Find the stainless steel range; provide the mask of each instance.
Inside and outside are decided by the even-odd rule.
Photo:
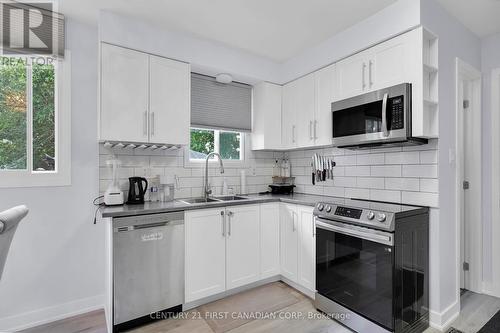
[[[428,261],[429,214],[427,208],[358,200],[348,200],[340,204],[321,202],[317,204],[314,211],[316,228],[316,308],[357,332],[364,333],[393,332],[421,332],[428,327],[428,274],[429,268]]]

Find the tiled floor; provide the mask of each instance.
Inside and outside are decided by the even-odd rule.
[[[238,294],[217,302],[186,312],[183,318],[163,320],[129,331],[133,333],[219,333],[225,332],[234,333],[264,332],[283,333],[349,333],[350,331],[333,320],[322,317],[318,311],[313,307],[311,300],[283,283],[279,282]],[[467,292],[462,297],[462,310],[459,317],[451,326],[466,333],[476,333],[500,308],[500,299],[493,297]],[[104,311],[96,311],[88,314],[67,319],[54,323],[23,331],[27,333],[105,333]],[[215,323],[211,318],[204,318],[207,313],[220,312],[231,312],[235,310],[247,309],[251,311],[261,307],[268,309],[275,314],[275,318],[270,318],[250,320],[233,320],[229,322],[223,320]],[[438,330],[430,328],[424,333],[438,333]]]

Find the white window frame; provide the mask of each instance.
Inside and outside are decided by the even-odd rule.
[[[233,167],[247,167],[247,161],[246,157],[248,148],[246,144],[246,137],[247,133],[234,130],[215,129],[209,128],[204,128],[192,126],[189,130],[191,132],[192,129],[203,130],[210,130],[217,133],[224,132],[240,133],[240,160],[227,159],[223,159],[224,166]],[[190,159],[190,140],[189,143],[185,148],[184,153],[184,167],[203,168],[205,165],[205,159]],[[219,135],[214,135],[214,151],[219,153]],[[218,159],[209,159],[209,164],[219,164]],[[191,134],[190,139],[191,141]]]
[[[65,49],[65,55],[64,59],[57,59],[55,65],[55,110],[54,114],[55,120],[55,171],[33,171],[32,148],[32,104],[28,105],[26,133],[27,132],[27,170],[0,170],[0,188],[37,187],[67,186],[71,185],[71,52]],[[31,94],[32,87],[27,87],[27,93]]]

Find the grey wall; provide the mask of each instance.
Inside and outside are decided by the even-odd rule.
[[[456,250],[456,243],[458,230],[456,220],[455,190],[456,164],[449,162],[449,152],[454,153],[456,148],[455,143],[456,128],[455,105],[455,58],[458,57],[479,70],[481,67],[480,40],[440,6],[435,0],[421,0],[421,17],[422,25],[438,36],[439,40],[439,180],[440,206],[439,223],[431,226],[431,238],[436,236],[439,241],[435,243],[438,248],[431,248],[431,252],[440,255],[431,259],[431,293],[439,293],[439,297],[431,298],[431,319],[440,317],[445,322],[458,312],[458,287],[455,275],[457,269],[455,258],[460,255]]]
[[[104,230],[101,225],[92,225],[94,209],[91,202],[98,192],[98,155],[96,117],[97,95],[97,29],[80,23],[69,20],[67,24],[67,48],[71,51],[72,65],[71,109],[72,115],[72,186],[0,189],[0,211],[15,205],[26,204],[31,212],[20,225],[14,238],[0,286],[0,331],[84,309],[102,304],[101,296],[104,292]]]
[[[482,130],[483,134],[482,152],[483,156],[483,250],[484,261],[483,272],[484,280],[491,281],[492,277],[492,222],[492,217],[491,213],[492,207],[492,199],[491,195],[492,187],[492,159],[491,152],[492,148],[491,135],[491,115],[493,111],[491,108],[491,71],[496,68],[500,68],[500,33],[481,40],[481,69],[483,77],[483,117],[482,122],[483,126]]]

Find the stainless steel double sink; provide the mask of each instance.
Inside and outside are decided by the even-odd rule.
[[[223,202],[241,200],[247,200],[250,198],[241,196],[232,195],[230,196],[223,196],[204,198],[203,197],[197,198],[183,199],[179,199],[179,201],[188,204],[208,203],[213,202]]]

